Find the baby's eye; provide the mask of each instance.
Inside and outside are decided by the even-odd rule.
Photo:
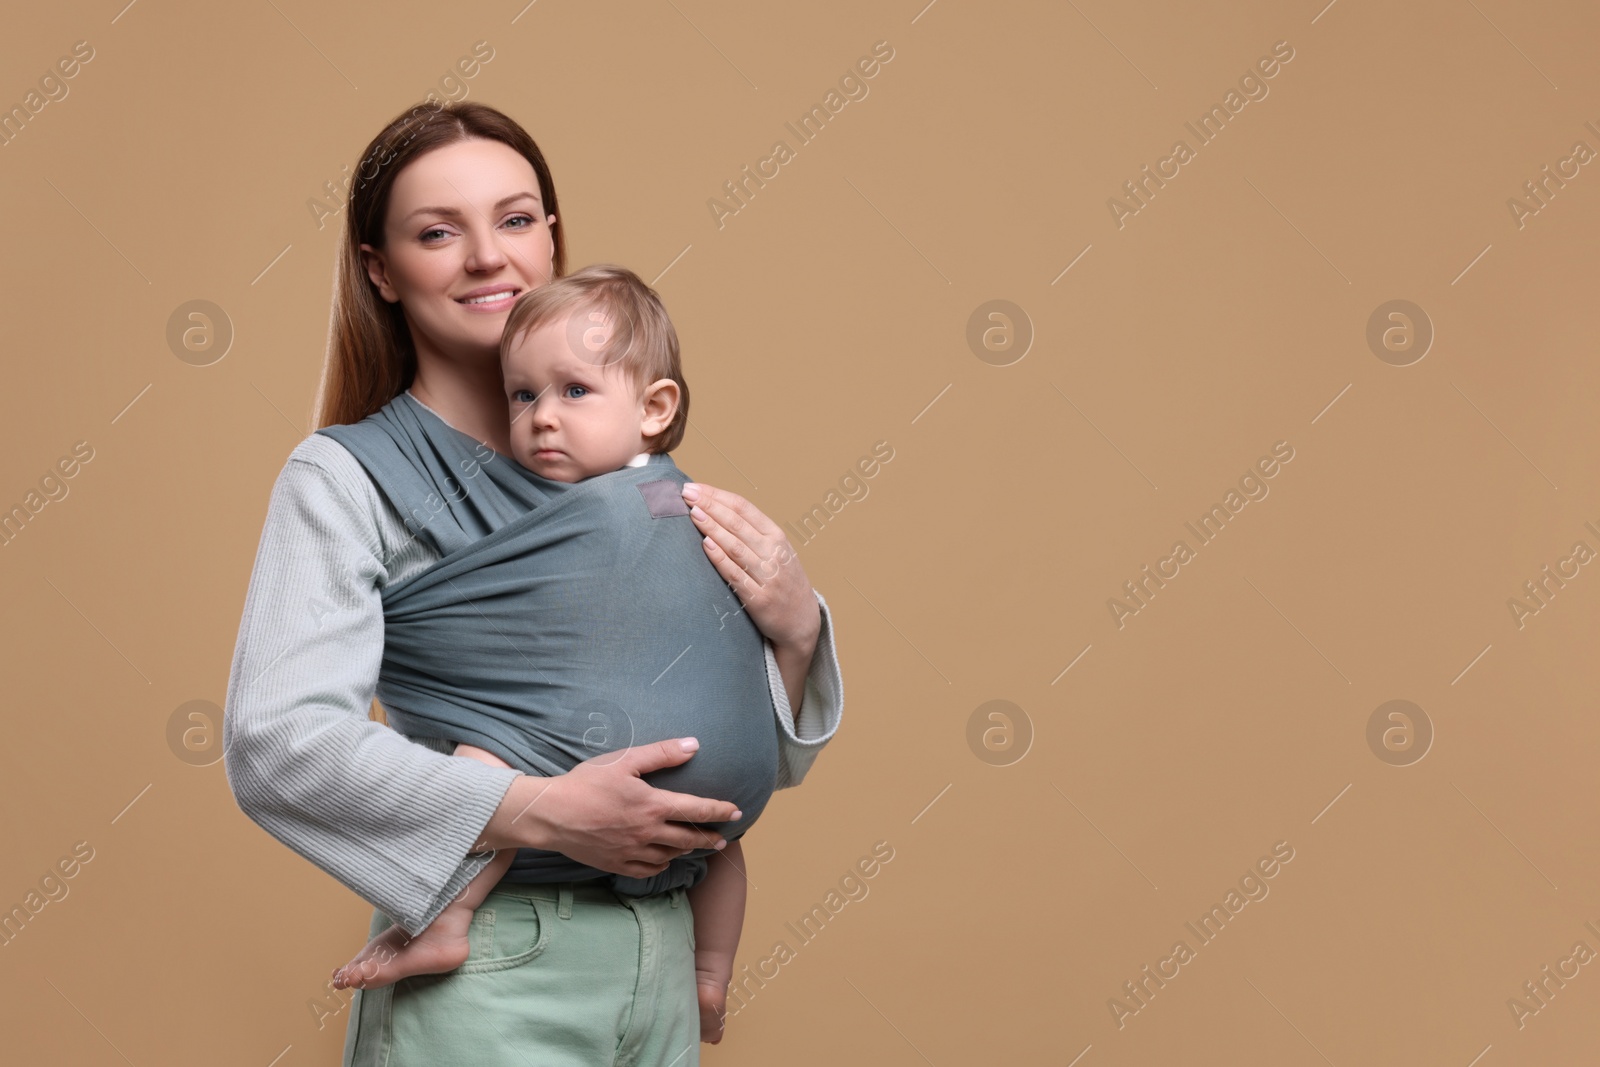
[[[566,395],[570,398],[578,398],[584,395],[588,392],[587,388],[581,385],[574,384],[567,386]]]
[[[521,403],[528,403],[532,402],[532,394],[530,390],[520,389],[513,392],[513,399]]]

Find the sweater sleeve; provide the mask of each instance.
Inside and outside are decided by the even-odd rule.
[[[267,832],[368,901],[413,935],[419,934],[490,859],[491,853],[468,853],[519,771],[444,754],[369,718],[385,641],[380,590],[400,552],[385,549],[378,528],[378,496],[357,463],[342,475],[319,460],[330,446],[349,455],[325,436],[314,435],[294,450],[273,488],[246,597],[229,679],[223,729],[225,769],[240,810]]]
[[[815,592],[821,615],[821,625],[810,669],[806,679],[798,715],[791,708],[771,642],[765,642],[767,669],[776,715],[779,743],[779,763],[776,789],[791,788],[801,783],[822,748],[836,733],[842,717],[843,696],[842,681],[829,609],[820,592]]]

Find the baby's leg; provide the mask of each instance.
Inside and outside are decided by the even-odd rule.
[[[700,1010],[702,1042],[717,1044],[722,1041],[726,1016],[726,997],[741,931],[746,903],[747,877],[741,837],[730,841],[722,851],[709,859],[707,874],[688,894],[696,943],[695,955],[697,994]]]
[[[427,928],[413,939],[400,925],[393,925],[375,938],[348,963],[333,972],[333,988],[381,988],[411,975],[452,971],[465,962],[469,954],[468,927],[475,910],[503,875],[515,856],[516,849],[501,849]],[[454,753],[498,766],[510,766],[490,752],[460,743]]]

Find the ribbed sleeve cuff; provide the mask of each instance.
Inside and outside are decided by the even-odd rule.
[[[459,807],[451,811],[440,827],[442,838],[437,849],[429,849],[429,854],[461,857],[454,868],[421,864],[396,869],[396,873],[408,872],[416,878],[394,898],[399,915],[378,903],[381,910],[413,936],[418,936],[492,859],[493,851],[473,853],[469,851],[476,843],[515,779],[522,773],[514,768],[495,767],[462,758],[461,763],[469,764]]]

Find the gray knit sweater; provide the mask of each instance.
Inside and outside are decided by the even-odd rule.
[[[449,755],[449,742],[408,738],[369,717],[384,645],[382,590],[438,562],[427,542],[414,538],[353,455],[326,435],[312,434],[294,449],[274,485],[248,589],[227,691],[223,734],[226,774],[239,806],[257,824],[416,935],[421,932],[489,860],[490,853],[468,854],[518,771]],[[842,688],[828,607],[817,593],[823,624],[798,716],[792,713],[769,643],[767,657],[780,749],[777,789],[798,785],[841,721]]]

